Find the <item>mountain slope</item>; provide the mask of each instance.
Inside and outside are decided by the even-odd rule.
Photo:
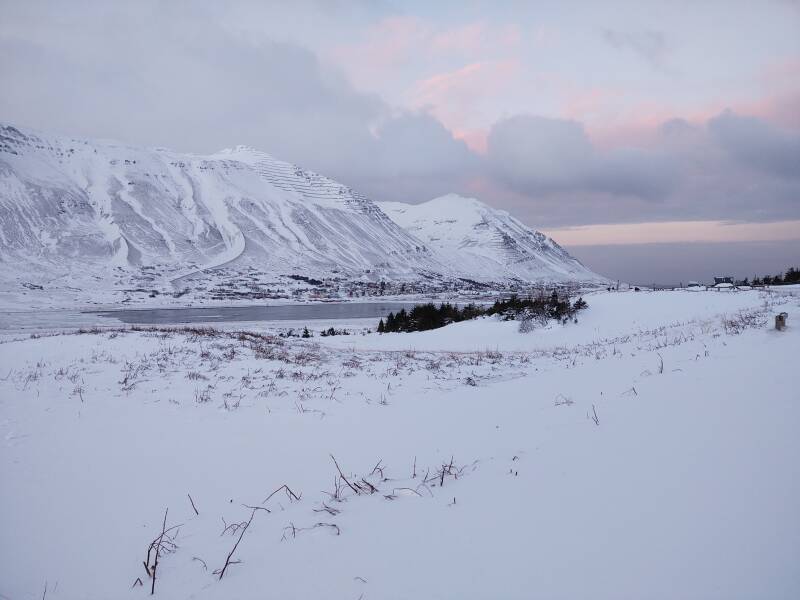
[[[107,141],[92,141],[42,134],[0,124],[0,269],[3,281],[14,287],[46,284],[85,291],[97,289],[174,290],[192,280],[200,291],[199,274],[220,273],[251,277],[248,285],[266,285],[281,278],[335,279],[353,282],[422,282],[422,288],[462,278],[504,284],[525,281],[595,281],[600,280],[550,240],[501,212],[471,200],[446,197],[418,206],[384,204],[392,219],[374,202],[336,181],[278,160],[262,152],[243,146],[206,156],[179,153],[164,149],[141,149]],[[232,285],[231,279],[220,276],[205,282],[218,288]],[[253,273],[265,275],[259,282],[253,282]]]
[[[484,277],[489,273],[493,279],[516,279],[528,282],[551,281],[605,282],[603,278],[593,273],[554,241],[543,234],[528,227],[504,211],[493,209],[477,200],[451,194],[417,205],[389,202],[378,203],[381,208],[410,234],[422,241],[427,249],[433,251],[448,268],[464,277],[474,277],[477,272]]]
[[[0,261],[35,261],[45,268],[76,262],[136,267],[150,264],[174,269],[209,268],[232,263],[277,272],[303,272],[315,276],[340,271],[352,276],[376,269],[387,277],[413,277],[424,271],[441,268],[437,261],[368,199],[331,180],[243,146],[209,156],[184,155],[165,150],[145,150],[109,143],[40,136],[7,126],[0,128]]]

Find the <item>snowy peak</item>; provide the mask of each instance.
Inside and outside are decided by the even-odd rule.
[[[504,277],[526,281],[564,281],[603,282],[603,278],[590,271],[555,242],[543,234],[526,226],[505,211],[494,209],[476,199],[449,194],[418,205],[389,202],[380,203],[381,208],[397,223],[412,235],[418,238],[448,265],[464,274],[478,272],[499,274]]]

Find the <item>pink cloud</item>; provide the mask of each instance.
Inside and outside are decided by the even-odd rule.
[[[349,65],[364,66],[374,69],[385,69],[407,61],[414,55],[420,46],[425,46],[433,33],[433,28],[420,18],[411,16],[392,16],[384,19],[368,28],[365,32],[363,39],[349,44],[337,46],[331,50],[331,54],[347,68]]]
[[[741,100],[730,102],[719,100],[689,109],[682,110],[667,104],[638,102],[624,110],[618,109],[618,116],[613,118],[585,120],[587,132],[594,142],[601,146],[610,147],[617,147],[629,145],[646,145],[654,141],[663,123],[671,119],[679,118],[700,127],[729,108],[738,114],[758,117],[778,125],[800,130],[800,91],[797,92],[767,96],[754,100]]]
[[[384,19],[368,27],[360,40],[333,48],[331,54],[346,65],[352,62],[368,64],[375,68],[387,68],[401,63],[417,61],[423,64],[439,57],[454,56],[462,60],[471,60],[484,56],[494,56],[512,51],[520,44],[521,34],[518,25],[509,25],[496,27],[480,22],[469,23],[452,28],[438,29],[431,23],[420,18],[411,16],[392,16]]]
[[[763,69],[754,79],[758,83],[743,91],[739,97],[717,98],[692,107],[677,107],[673,104],[659,101],[625,103],[624,90],[608,90],[608,94],[589,92],[575,92],[575,100],[566,103],[566,110],[585,111],[583,115],[573,113],[571,118],[578,118],[587,122],[587,129],[594,141],[602,145],[614,146],[651,141],[662,124],[669,119],[680,118],[699,126],[728,109],[740,114],[758,117],[780,126],[800,130],[800,57],[790,57],[775,62]],[[596,118],[600,113],[603,118]]]
[[[431,104],[435,105],[456,99],[466,94],[471,95],[479,86],[489,83],[497,83],[507,78],[514,68],[515,63],[509,61],[498,63],[487,61],[479,61],[464,66],[452,71],[437,74],[419,81],[414,85],[412,96],[416,104],[421,105]]]
[[[743,113],[761,117],[783,126],[789,127],[796,130],[800,130],[800,90],[778,95],[743,104],[737,111]],[[796,80],[800,82],[800,73]]]
[[[429,112],[476,152],[485,152],[487,132],[502,115],[527,112],[577,120],[584,124],[594,143],[606,147],[653,144],[663,122],[678,117],[700,126],[729,107],[739,113],[761,117],[782,125],[800,129],[800,59],[793,56],[777,62],[754,75],[756,84],[742,91],[739,98],[708,98],[701,104],[681,104],[668,97],[649,97],[624,87],[604,84],[587,87],[570,78],[562,71],[533,70],[524,64],[522,32],[517,24],[497,25],[479,21],[444,27],[416,16],[393,16],[373,24],[351,43],[334,48],[331,55],[348,73],[357,86],[375,91],[395,105]],[[540,26],[526,32],[525,45],[540,48],[560,44],[559,30]]]
[[[454,138],[461,140],[474,152],[484,155],[487,153],[487,147],[488,129],[465,130],[455,129],[452,132]]]
[[[475,56],[493,53],[510,51],[520,45],[521,35],[518,25],[510,25],[494,28],[480,22],[476,22],[459,27],[438,32],[431,37],[430,48],[433,52],[456,53],[462,56]]]
[[[471,63],[452,71],[437,74],[418,81],[413,85],[408,95],[411,105],[417,108],[427,108],[449,128],[455,131],[470,131],[461,139],[470,140],[475,148],[485,147],[485,140],[480,142],[480,136],[486,137],[479,127],[470,126],[476,119],[480,111],[478,107],[483,99],[502,93],[518,74],[521,65],[515,60],[481,61]]]
[[[439,32],[432,36],[430,43],[431,49],[440,52],[474,52],[482,47],[483,41],[485,34],[485,26],[481,23],[472,23],[459,28]]]

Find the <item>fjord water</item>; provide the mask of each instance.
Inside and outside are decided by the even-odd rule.
[[[193,308],[165,308],[101,311],[92,313],[103,317],[115,319],[127,324],[168,325],[196,323],[223,322],[292,321],[380,318],[404,308],[410,309],[415,303],[354,302],[350,303],[295,304],[279,305]]]

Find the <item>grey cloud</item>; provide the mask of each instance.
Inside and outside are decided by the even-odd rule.
[[[403,176],[417,174],[431,176],[443,173],[454,174],[469,166],[477,164],[477,158],[461,140],[454,140],[452,133],[433,117],[423,113],[403,113],[383,123],[376,133],[377,138],[381,143],[379,159],[381,172]]]
[[[668,120],[661,124],[659,131],[662,136],[674,139],[678,139],[693,135],[700,131],[700,129],[686,120],[681,118],[674,118]]]
[[[351,164],[339,167],[339,174],[343,179],[356,185],[360,190],[375,199],[401,201],[415,203],[455,191],[464,190],[464,181],[482,168],[482,161],[436,119],[425,113],[404,112],[387,119],[375,130],[375,136],[365,154],[356,158]]]
[[[666,37],[662,32],[653,30],[633,32],[620,31],[607,29],[603,31],[603,39],[612,47],[623,50],[630,50],[655,67],[663,68],[667,49]]]
[[[736,160],[748,166],[781,176],[795,178],[800,178],[800,135],[780,131],[761,119],[737,115],[729,110],[709,121],[708,128],[713,139]]]
[[[519,115],[494,124],[488,139],[488,157],[492,174],[521,193],[588,191],[618,195],[628,195],[648,200],[657,200],[669,193],[675,181],[674,167],[666,157],[654,152],[630,148],[600,153],[592,144],[581,124],[574,121],[523,115]]]
[[[518,115],[498,122],[491,129],[487,142],[489,163],[493,173],[512,187],[521,190],[544,191],[583,186],[593,159],[593,149],[582,127],[578,122],[527,115]]]
[[[680,119],[666,121],[645,149],[635,148],[605,149],[593,146],[578,122],[519,115],[497,123],[490,133],[488,148],[489,178],[495,185],[493,201],[528,221],[544,228],[575,224],[677,220],[725,220],[761,222],[800,218],[800,182],[795,138],[759,120],[747,119],[742,122],[724,113],[707,124],[696,124]],[[743,161],[752,168],[742,168]]]

